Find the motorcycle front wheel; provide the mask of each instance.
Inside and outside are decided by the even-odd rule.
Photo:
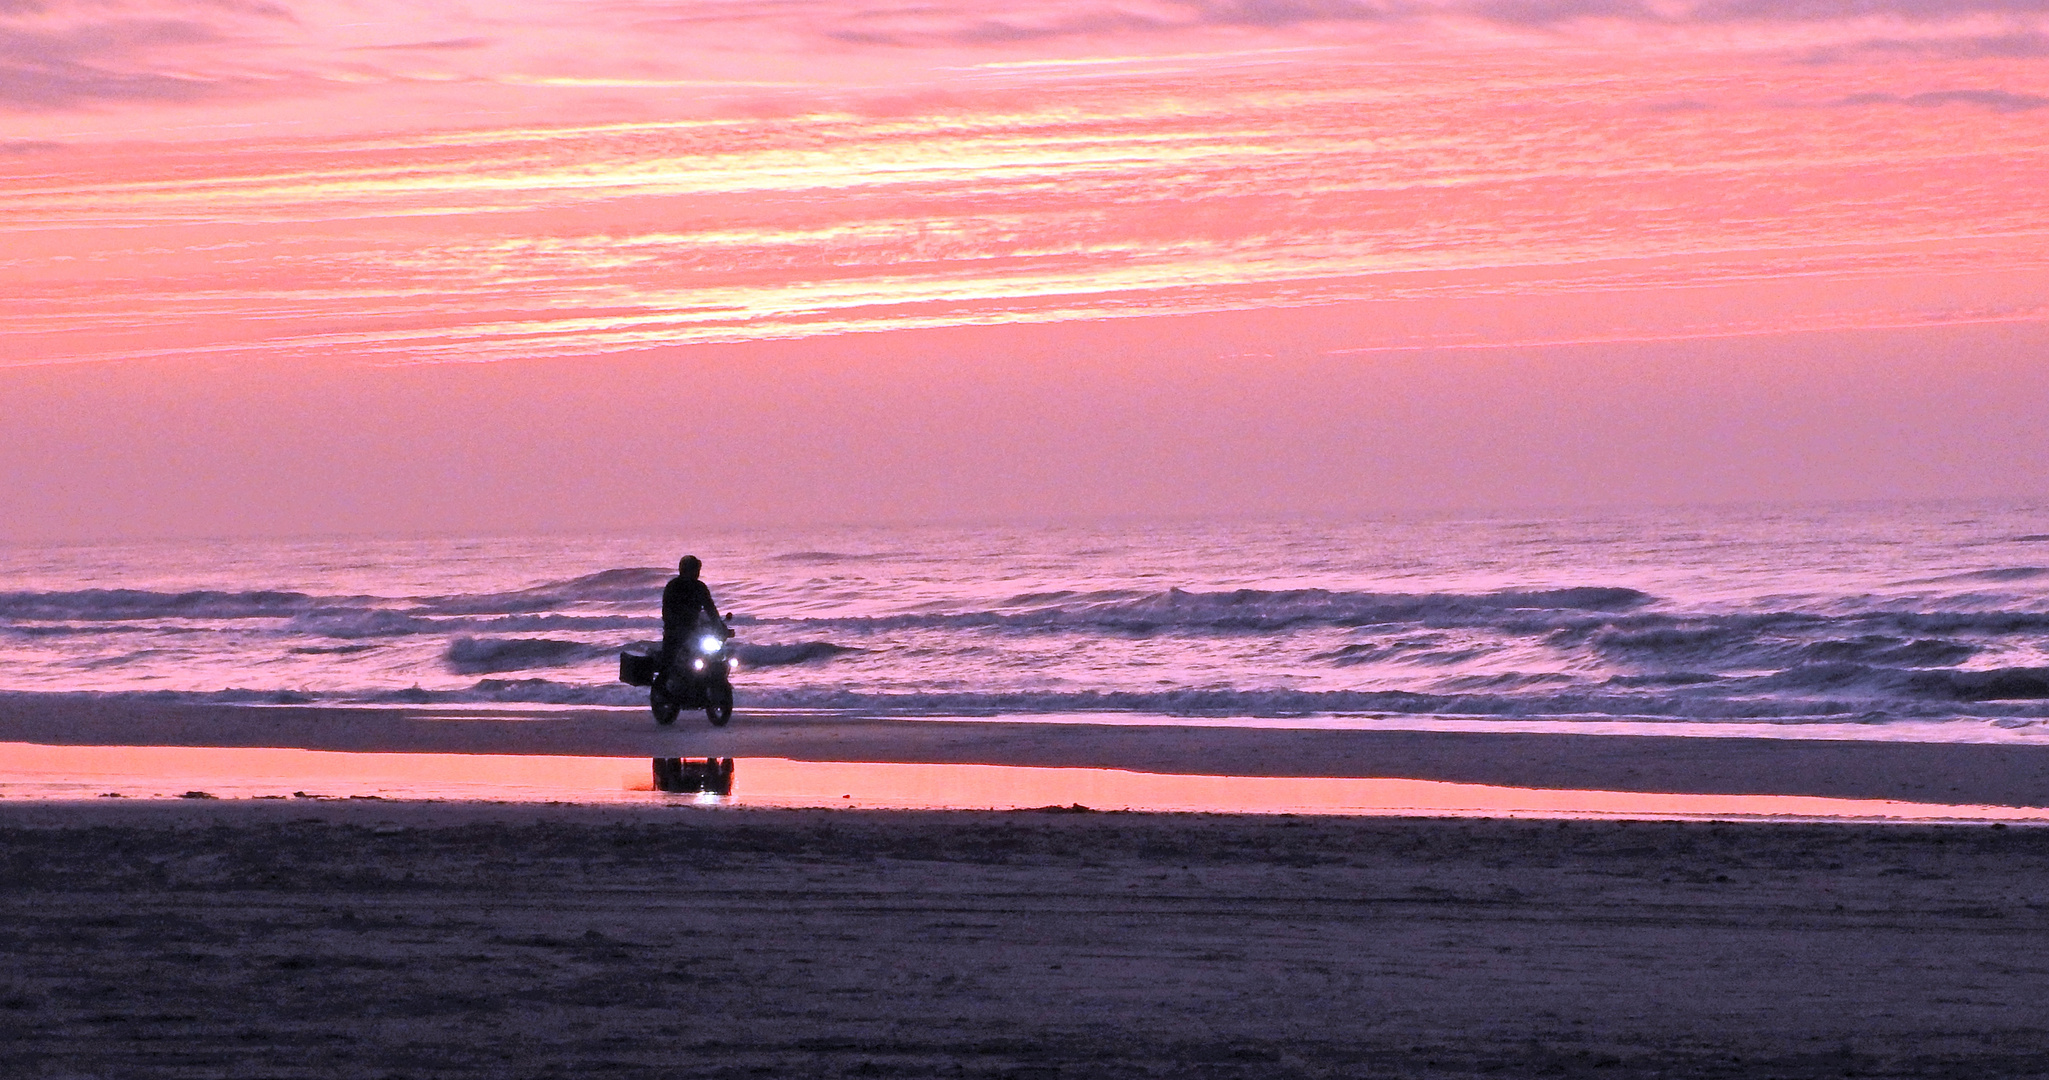
[[[706,687],[706,716],[713,726],[724,726],[730,721],[733,708],[733,693],[730,685],[716,684]]]
[[[662,689],[659,679],[650,689],[650,706],[655,722],[659,725],[666,726],[672,724],[680,714],[681,704],[675,701]]]

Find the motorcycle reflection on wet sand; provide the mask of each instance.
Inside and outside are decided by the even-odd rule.
[[[735,761],[731,758],[698,760],[679,758],[653,758],[652,763],[653,778],[655,789],[664,793],[732,795]]]

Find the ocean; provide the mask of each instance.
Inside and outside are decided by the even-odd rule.
[[[2049,741],[2049,503],[1954,503],[1415,516],[1359,521],[739,530],[680,535],[174,541],[0,548],[0,691],[144,695],[156,701],[644,707],[646,693],[616,681],[620,647],[659,636],[658,596],[679,555],[693,552],[736,631],[738,710],[800,708],[915,716],[1084,719],[1112,723],[1484,728],[1965,741]]]

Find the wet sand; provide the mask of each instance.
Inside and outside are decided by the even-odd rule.
[[[204,1077],[553,1076],[1386,1077],[2037,1077],[2049,1048],[2037,998],[2049,971],[2038,945],[2049,928],[2049,830],[2029,828],[1341,819],[1026,812],[999,814],[264,801],[117,803],[0,804],[0,1075]]]
[[[2049,746],[1444,732],[1275,730],[1197,727],[1118,727],[1083,724],[926,721],[820,713],[742,713],[724,730],[687,717],[672,728],[657,728],[641,710],[522,710],[478,706],[459,709],[195,706],[69,695],[0,694],[0,740],[78,745],[270,746],[328,750],[687,757],[773,757],[807,761],[941,763],[1116,768],[1155,773],[1266,776],[1386,777],[1521,787],[1639,792],[1799,795],[1997,806],[2049,807]]]

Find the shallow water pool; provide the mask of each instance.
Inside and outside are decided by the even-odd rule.
[[[1055,807],[1172,812],[1611,818],[2049,822],[2049,809],[1956,805],[1778,795],[1641,793],[1617,791],[1531,789],[1393,778],[1265,777],[1147,773],[1113,769],[941,764],[835,763],[752,757],[707,764],[701,760],[527,755],[333,752],[296,749],[133,746],[64,746],[0,743],[0,798],[43,800],[144,798],[457,800],[772,807],[840,807],[926,809],[1011,809]]]

